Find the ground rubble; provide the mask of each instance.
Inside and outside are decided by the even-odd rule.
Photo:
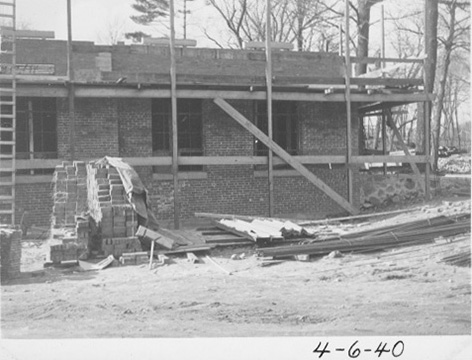
[[[43,268],[48,242],[33,238],[23,239],[22,276],[2,285],[2,336],[8,338],[119,337],[305,336],[312,334],[339,335],[369,334],[394,335],[447,335],[470,334],[470,230],[450,236],[438,236],[425,243],[394,247],[374,252],[331,251],[322,255],[275,257],[261,256],[261,250],[275,246],[268,244],[255,245],[243,237],[244,242],[227,246],[213,246],[210,251],[193,252],[194,258],[185,252],[159,256],[135,266],[118,266],[112,263],[102,270],[84,270],[78,265]],[[312,233],[330,237],[362,232],[367,233],[387,227],[395,228],[413,220],[419,222],[431,219],[462,219],[470,216],[470,199],[440,199],[393,214],[350,220],[335,220],[303,225]],[[188,238],[192,233],[199,238],[230,237],[213,230],[203,230],[214,234],[204,235],[195,229],[182,229],[179,236]],[[322,238],[313,237],[289,241],[279,246],[297,246],[308,242],[323,242]]]

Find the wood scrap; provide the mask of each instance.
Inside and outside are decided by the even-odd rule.
[[[348,221],[353,220],[380,216],[397,214],[410,212],[415,211],[421,209],[417,207],[418,208],[405,209],[374,213],[357,215],[344,217],[330,218],[318,220],[303,220],[298,223],[298,225],[303,226],[307,226],[327,223],[332,222]]]
[[[154,249],[155,243],[153,240],[151,244],[151,249],[149,259],[149,270],[153,269],[152,268],[153,261],[154,257]]]
[[[202,244],[200,245],[192,245],[179,247],[175,249],[169,250],[162,250],[154,251],[155,255],[162,254],[175,254],[191,252],[199,252],[211,250],[215,246],[213,245]]]
[[[107,259],[102,260],[98,263],[95,264],[80,260],[78,260],[81,268],[86,271],[97,270],[102,270],[111,265],[115,259],[112,254],[106,258]]]
[[[218,268],[224,272],[229,275],[232,275],[232,272],[226,269],[219,264],[212,258],[208,255],[207,254],[206,259],[207,259],[212,263]]]
[[[160,263],[163,264],[169,264],[171,261],[171,259],[167,256],[164,254],[159,254],[158,257]]]
[[[136,231],[136,236],[141,237],[153,243],[155,242],[161,246],[169,250],[173,248],[175,244],[175,242],[167,237],[155,231],[149,229],[142,226],[139,226],[137,232]]]
[[[194,264],[199,262],[199,258],[193,253],[191,252],[187,252],[186,255],[187,255],[187,259],[190,263]]]

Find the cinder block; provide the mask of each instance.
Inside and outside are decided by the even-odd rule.
[[[115,226],[113,229],[113,236],[118,237],[125,237],[126,235],[126,227],[122,226],[123,227]]]

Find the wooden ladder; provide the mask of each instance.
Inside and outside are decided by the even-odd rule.
[[[15,224],[15,163],[16,141],[16,35],[15,31],[16,27],[16,0],[1,0],[0,3],[0,224]]]

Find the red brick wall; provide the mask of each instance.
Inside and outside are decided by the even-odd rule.
[[[52,182],[44,182],[46,183],[23,184],[16,184],[16,200],[15,204],[16,206],[15,217],[16,223],[20,223],[23,212],[27,212],[25,219],[29,225],[35,224],[37,226],[49,226],[50,222],[53,204]]]
[[[268,189],[267,178],[256,176],[252,165],[239,165],[237,166],[205,166],[207,179],[179,180],[180,192],[181,216],[186,218],[193,216],[194,212],[211,212],[256,215],[268,215]],[[301,154],[306,155],[333,154],[344,155],[346,134],[345,125],[345,107],[341,105],[304,103],[299,105],[300,125],[300,138]],[[284,215],[311,216],[342,213],[344,210],[320,190],[301,176],[276,176],[274,182],[275,214]],[[203,116],[205,156],[220,156],[253,155],[253,136],[246,130],[209,100],[204,100]],[[341,195],[347,198],[347,169],[343,166],[333,166],[331,170],[328,165],[308,166],[317,176]],[[173,217],[173,196],[172,181],[154,181],[151,191],[153,201],[158,210],[159,219],[167,219]],[[251,118],[252,110],[251,101],[234,101],[230,103],[246,117]],[[357,148],[357,123],[353,120],[353,147]],[[359,185],[357,172],[354,173],[354,189],[357,194]]]
[[[165,47],[136,45],[97,46],[90,42],[73,42],[73,67],[76,80],[115,81],[121,77],[126,76],[129,83],[134,82],[142,83],[159,81],[169,83],[169,70],[170,62],[169,49]],[[200,80],[212,83],[252,82],[251,78],[263,78],[265,69],[265,55],[263,51],[222,49],[180,48],[176,50],[176,63],[178,79],[182,81],[191,81],[191,76],[200,76]],[[293,83],[294,79],[284,80],[283,77],[298,77],[302,82],[307,76],[318,77],[343,77],[343,59],[338,54],[286,51],[274,52],[272,58],[275,83]],[[66,76],[66,42],[59,40],[47,40],[19,39],[17,47],[17,63],[40,64],[55,64],[55,75]],[[100,72],[95,59],[101,51],[111,53],[112,61],[112,71]],[[229,82],[227,76],[232,77]]]
[[[151,121],[151,99],[120,99],[117,101],[118,107],[117,111],[118,117],[119,156],[126,157],[152,156],[152,144]]]
[[[129,157],[152,156],[151,117],[151,99],[76,99],[76,120],[77,128],[76,151],[77,157],[96,158],[107,155]],[[192,217],[195,212],[210,212],[259,215],[268,215],[268,191],[267,178],[256,176],[252,165],[222,166],[205,166],[206,179],[179,180],[182,218]],[[299,142],[302,155],[345,155],[345,104],[319,103],[301,103],[298,107],[300,122]],[[203,132],[204,154],[208,156],[253,156],[254,138],[250,133],[232,119],[210,100],[203,100]],[[276,176],[274,182],[275,212],[280,215],[293,215],[310,216],[341,213],[343,209],[302,176]],[[34,224],[44,225],[49,222],[49,211],[43,210],[52,208],[50,183],[49,184],[19,185],[18,205],[31,212]],[[153,179],[152,167],[135,167],[149,191],[153,206],[160,219],[170,219],[173,215],[173,196],[172,181]],[[342,166],[317,165],[309,167],[313,172],[342,196],[347,197],[346,168]],[[58,132],[59,156],[66,159],[69,155],[68,118],[67,99],[58,100]],[[250,101],[231,101],[232,105],[246,117],[251,118],[253,108]],[[353,120],[353,149],[357,149],[358,137],[357,122]],[[355,194],[358,194],[359,178],[355,171],[354,183]]]
[[[106,99],[75,98],[75,158],[99,158],[105,156],[119,156],[118,125],[119,114],[117,106],[118,99]],[[67,99],[58,99],[58,148],[59,158],[69,158],[70,154],[69,128],[70,122]]]

